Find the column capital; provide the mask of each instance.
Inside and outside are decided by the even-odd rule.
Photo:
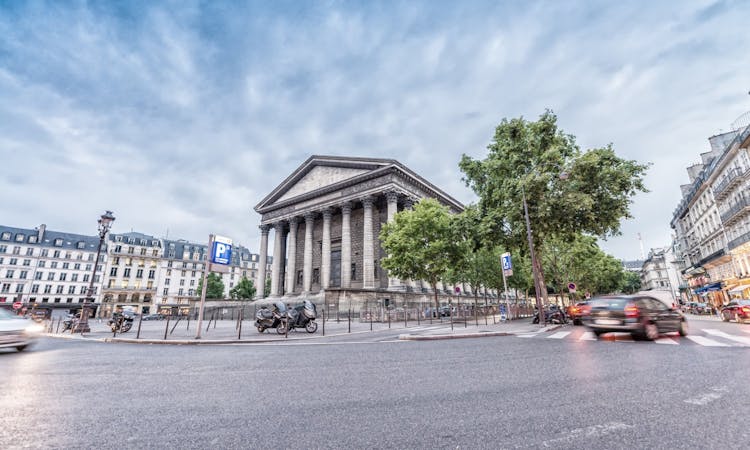
[[[275,230],[279,231],[279,230],[283,231],[284,227],[285,227],[286,221],[282,220],[278,220],[280,221],[274,222],[273,226]]]
[[[259,228],[261,232],[262,235],[268,235],[270,228],[270,226],[266,224],[262,225],[260,225]]]
[[[407,209],[411,209],[416,201],[413,197],[409,196],[407,196],[404,201],[405,208]]]
[[[397,202],[399,197],[399,193],[395,191],[387,191],[385,194],[388,202]]]
[[[361,198],[360,200],[365,208],[369,208],[372,207],[374,201],[374,197],[369,195]]]
[[[352,209],[352,203],[349,201],[347,201],[341,204],[342,215],[343,214],[350,214]]]
[[[295,217],[297,216],[290,218],[287,221],[290,227],[295,226],[299,223],[299,217]]]
[[[330,220],[332,216],[332,208],[328,207],[326,207],[321,211],[322,213],[323,218],[326,220]]]
[[[304,214],[304,217],[306,224],[310,224],[314,221],[316,214],[317,213],[312,212],[308,212]]]

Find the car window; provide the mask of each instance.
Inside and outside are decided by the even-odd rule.
[[[659,300],[652,298],[648,298],[648,299],[651,304],[651,308],[655,310],[662,311],[664,311],[668,309],[666,304],[662,302]]]
[[[3,309],[0,309],[0,320],[5,320],[9,319],[18,318],[18,317],[13,315],[7,311]]]
[[[591,309],[624,309],[625,305],[628,303],[628,299],[624,298],[601,298],[590,301]]]

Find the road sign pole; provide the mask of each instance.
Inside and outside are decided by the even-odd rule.
[[[204,268],[203,276],[202,280],[203,280],[199,310],[198,319],[197,330],[195,339],[201,339],[201,327],[203,319],[205,304],[205,300],[206,296],[209,270],[212,258],[210,253],[214,252],[213,251],[214,235],[210,233],[209,238],[208,251],[209,253],[205,261]]]
[[[508,298],[507,278],[506,277],[505,270],[503,270],[503,281],[505,294],[506,314],[506,320],[509,321],[510,319],[509,301]]]

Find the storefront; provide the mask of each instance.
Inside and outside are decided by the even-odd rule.
[[[719,309],[725,302],[724,295],[722,291],[722,282],[715,282],[703,286],[699,288],[694,289],[694,293],[699,299],[698,301],[702,303],[706,303],[715,309]]]

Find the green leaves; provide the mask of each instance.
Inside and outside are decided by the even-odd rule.
[[[206,298],[219,299],[224,298],[224,286],[223,282],[221,278],[218,274],[213,273],[209,273],[207,279],[207,287]],[[197,295],[201,295],[203,283],[203,277],[199,281],[197,289]]]
[[[237,300],[253,299],[256,293],[256,289],[252,280],[250,280],[246,277],[243,276],[236,286],[231,288],[229,294],[232,299]]]

